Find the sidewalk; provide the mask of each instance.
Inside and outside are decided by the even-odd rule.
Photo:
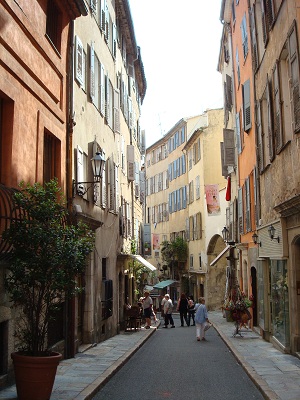
[[[300,360],[293,356],[284,354],[277,350],[269,343],[260,338],[258,334],[250,330],[242,332],[243,337],[237,336],[233,338],[234,324],[227,322],[220,312],[209,312],[209,318],[216,330],[256,385],[260,388],[267,400],[300,400]],[[78,353],[75,358],[62,361],[58,368],[51,400],[82,400],[91,399],[95,394],[109,379],[143,344],[150,336],[156,332],[156,327],[154,326],[147,330],[143,328],[136,332],[124,332],[93,347],[87,349],[82,353]],[[0,400],[17,400],[15,385],[0,391]]]

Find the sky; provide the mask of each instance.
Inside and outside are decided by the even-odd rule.
[[[141,110],[140,127],[146,131],[146,146],[148,147],[161,138],[182,118],[189,117],[201,114],[207,109],[223,107],[223,97],[222,78],[217,69],[222,29],[222,25],[219,19],[221,4],[221,0],[129,0],[137,44],[141,49],[141,53],[147,84],[147,89]]]

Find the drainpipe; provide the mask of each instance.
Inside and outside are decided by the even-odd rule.
[[[75,126],[74,117],[73,94],[73,86],[74,78],[73,73],[74,69],[73,62],[74,36],[74,20],[71,20],[69,27],[69,33],[67,59],[68,74],[67,77],[67,113],[66,117],[67,121],[66,144],[66,188],[67,206],[70,213],[72,216],[72,210],[73,206],[72,201],[72,164],[73,160],[72,153],[72,141],[73,127]],[[64,326],[65,338],[65,353],[64,355],[66,359],[74,357],[76,352],[75,347],[75,298],[73,297],[65,302],[65,314]]]

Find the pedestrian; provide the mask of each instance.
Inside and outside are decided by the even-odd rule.
[[[164,307],[165,323],[164,327],[162,328],[168,328],[169,323],[170,321],[171,327],[171,328],[175,328],[175,327],[172,315],[173,308],[173,304],[171,299],[170,298],[169,294],[165,294],[165,299],[163,307]]]
[[[205,304],[205,300],[203,297],[199,298],[199,307],[198,307],[195,315],[196,329],[196,333],[197,341],[203,340],[203,341],[207,340],[205,338],[205,327],[206,323],[209,323],[207,309]]]
[[[151,323],[151,319],[153,308],[153,302],[149,292],[147,291],[144,292],[144,297],[142,302],[142,306],[144,315],[146,322],[145,327],[146,329],[150,329]]]
[[[188,323],[190,326],[191,322],[191,318],[193,322],[193,326],[195,326],[195,306],[194,299],[192,295],[191,294],[188,298]]]
[[[182,328],[184,325],[184,321],[185,321],[187,326],[189,326],[188,319],[187,321],[188,304],[188,300],[185,294],[186,293],[182,293],[180,297],[180,299],[178,303],[177,310],[180,314],[181,326]]]

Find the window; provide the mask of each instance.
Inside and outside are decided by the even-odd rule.
[[[60,180],[60,176],[61,170],[60,168],[61,164],[61,144],[59,140],[53,135],[49,132],[45,130],[44,137],[44,148],[43,171],[43,181],[48,182],[52,179],[56,177]]]
[[[243,88],[243,113],[244,131],[247,132],[251,127],[251,113],[250,94],[250,79],[248,79],[244,84],[242,88]]]
[[[243,134],[241,133],[240,116],[240,110],[237,114],[236,112],[236,136],[237,150],[239,155],[242,151],[242,149],[243,143],[242,145],[243,139]]]
[[[232,105],[232,81],[231,76],[227,75],[226,76],[226,80],[224,83],[224,92],[225,104],[225,108],[227,111],[231,111]]]
[[[192,180],[189,184],[189,204],[191,204],[194,200],[194,187],[193,182]]]
[[[241,236],[244,232],[244,226],[243,209],[243,203],[242,188],[239,188],[238,191],[238,221],[239,233]]]
[[[5,183],[5,177],[11,175],[11,169],[12,165],[11,161],[12,147],[13,127],[14,109],[14,102],[6,97],[2,99],[0,96],[0,182]]]
[[[62,51],[61,50],[61,44],[62,22],[62,13],[60,9],[54,0],[48,0],[47,9],[46,31],[46,35],[58,52]]]
[[[191,253],[190,258],[190,270],[194,270],[193,256]]]
[[[298,46],[296,29],[294,25],[288,37],[288,44],[289,56],[290,84],[292,103],[293,120],[293,124],[294,132],[298,132],[300,129],[300,101],[299,78],[299,63]]]
[[[255,14],[255,10],[254,6],[253,6],[250,11],[250,25],[251,35],[252,55],[252,62],[253,70],[256,71],[256,68],[257,70],[259,60],[258,59],[258,48],[256,36],[256,27]]]
[[[236,68],[237,76],[238,88],[240,84],[240,70],[239,57],[238,46],[236,49]]]
[[[195,179],[195,185],[196,195],[196,199],[199,199],[200,197],[200,176],[198,175]]]
[[[250,190],[250,180],[248,176],[245,181],[245,187],[244,191],[245,197],[245,202],[244,202],[246,206],[245,213],[246,211],[246,231],[249,232],[251,231],[251,209]]]
[[[244,14],[242,21],[241,27],[242,43],[244,59],[245,60],[247,56],[248,52],[248,40],[247,27],[246,14]]]

